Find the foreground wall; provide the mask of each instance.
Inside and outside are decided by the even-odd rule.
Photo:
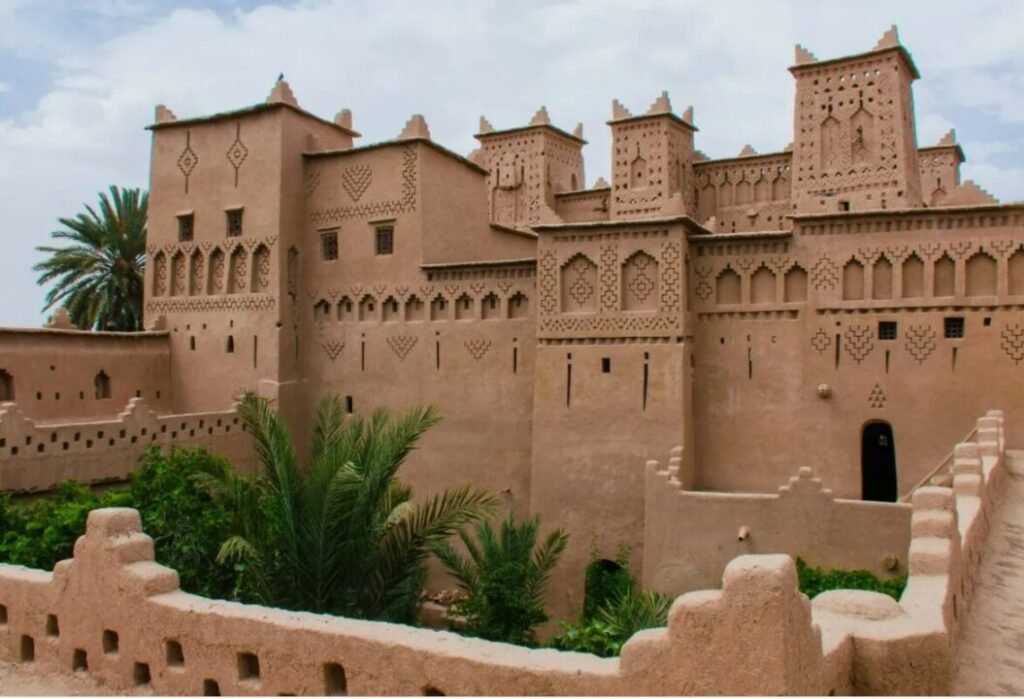
[[[783,556],[741,558],[728,568],[721,591],[707,591],[679,598],[671,610],[669,628],[648,631],[629,641],[620,659],[602,659],[586,654],[527,649],[462,637],[445,632],[208,600],[178,591],[178,574],[153,562],[153,540],[141,533],[138,513],[124,508],[90,512],[87,534],[76,543],[74,560],[60,562],[52,573],[0,565],[0,659],[35,663],[64,671],[87,670],[114,690],[149,684],[157,694],[219,693],[236,695],[311,694],[603,695],[712,694],[819,694],[835,688],[821,685],[820,633],[811,623],[809,601],[798,592],[793,564]]]
[[[142,398],[132,398],[123,412],[111,420],[67,422],[56,424],[38,424],[24,415],[15,403],[0,403],[0,491],[32,492],[50,489],[62,481],[72,479],[88,484],[125,480],[138,466],[140,457],[148,445],[195,447],[201,446],[228,459],[239,472],[251,472],[255,464],[251,441],[245,433],[235,410],[181,415],[157,415]]]
[[[731,559],[744,554],[783,553],[806,560],[810,565],[842,569],[866,569],[881,577],[906,574],[910,534],[911,508],[910,504],[838,500],[806,466],[775,494],[753,494],[701,492],[684,489],[678,477],[683,450],[677,449],[666,469],[654,461],[648,462],[646,472],[644,586],[672,595],[714,585]]]

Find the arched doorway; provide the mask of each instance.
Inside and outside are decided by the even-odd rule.
[[[898,501],[898,485],[894,437],[891,425],[883,421],[875,421],[865,424],[862,430],[861,456],[862,476],[862,500],[893,502]]]

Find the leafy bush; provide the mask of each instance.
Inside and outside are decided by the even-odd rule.
[[[638,590],[633,582],[627,589],[618,593],[597,610],[592,619],[583,619],[577,624],[562,623],[563,633],[551,639],[551,646],[558,649],[592,653],[604,657],[618,656],[622,647],[636,632],[646,629],[666,626],[672,599],[660,593]]]
[[[621,648],[635,633],[644,629],[666,626],[672,599],[659,593],[640,590],[628,569],[628,550],[623,549],[614,563],[597,559],[597,554],[592,554],[592,563],[588,566],[586,574],[587,595],[581,620],[576,623],[561,623],[563,633],[551,639],[550,645],[556,649],[592,653],[606,658],[619,655]]]
[[[49,571],[58,561],[72,557],[75,540],[84,533],[89,510],[105,507],[133,507],[139,510],[144,529],[155,541],[156,558],[161,563],[177,570],[184,590],[212,597],[230,597],[234,595],[238,573],[231,566],[218,564],[216,558],[221,543],[228,537],[232,514],[225,499],[212,497],[209,486],[211,480],[223,477],[230,469],[228,462],[201,449],[188,450],[176,448],[165,454],[153,445],[144,453],[139,470],[133,474],[129,491],[113,490],[97,495],[80,483],[69,481],[60,484],[52,495],[27,502],[12,502],[9,494],[0,494],[0,561]]]
[[[454,607],[452,611],[466,619],[465,631],[469,634],[492,640],[531,646],[538,644],[533,627],[549,620],[543,606],[544,589],[553,569],[568,543],[568,535],[562,530],[551,531],[538,547],[539,516],[517,525],[509,513],[497,535],[488,521],[477,523],[475,542],[463,529],[459,535],[469,555],[464,558],[448,541],[435,546],[434,552],[466,593],[468,598]]]
[[[907,576],[900,576],[885,580],[881,580],[867,570],[828,570],[808,565],[803,559],[798,557],[796,563],[800,590],[812,599],[823,591],[839,589],[851,589],[873,591],[889,595],[898,601],[906,585]]]
[[[0,529],[3,533],[0,539],[0,561],[50,571],[57,562],[72,556],[75,542],[84,532],[88,512],[98,507],[129,506],[130,497],[126,492],[110,491],[98,496],[76,481],[65,481],[59,485],[52,496],[21,503],[13,503],[9,494],[0,494]]]
[[[187,449],[173,446],[168,453],[152,445],[142,456],[139,469],[132,475],[129,504],[140,511],[144,531],[155,540],[156,559],[161,563],[178,571],[182,589],[203,596],[219,598],[233,598],[237,596],[238,579],[241,572],[229,563],[218,563],[217,558],[221,544],[230,536],[234,516],[230,501],[216,486],[230,477],[231,467],[228,461],[201,448]]]

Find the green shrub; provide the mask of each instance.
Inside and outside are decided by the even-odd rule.
[[[568,543],[568,535],[562,530],[553,531],[538,545],[540,522],[537,516],[517,525],[510,513],[497,533],[486,519],[476,525],[476,541],[463,530],[458,533],[469,556],[464,558],[448,541],[434,547],[434,552],[467,595],[466,600],[456,605],[452,611],[466,620],[465,633],[487,639],[529,646],[537,645],[534,627],[549,620],[543,605],[544,589],[553,569]]]
[[[583,612],[583,620],[593,619],[599,608],[606,604],[609,600],[630,590],[634,585],[633,579],[628,569],[629,561],[629,551],[627,547],[621,547],[615,561],[603,560],[595,547],[591,552],[591,560],[586,569],[585,578],[585,592]]]
[[[659,593],[639,590],[631,579],[630,586],[605,602],[590,619],[583,619],[577,624],[561,623],[563,633],[551,639],[551,646],[558,649],[592,653],[604,657],[618,656],[622,647],[636,632],[646,629],[666,626],[672,599]]]
[[[640,590],[628,569],[629,559],[628,549],[622,549],[614,562],[598,559],[596,551],[592,553],[592,561],[586,572],[586,597],[580,621],[576,623],[561,623],[562,633],[552,638],[549,645],[560,650],[585,652],[605,657],[618,656],[622,647],[636,632],[646,629],[666,626],[672,599],[659,593]]]
[[[808,565],[803,559],[798,557],[796,563],[800,590],[812,599],[823,591],[839,589],[851,589],[873,591],[889,595],[898,601],[906,585],[907,576],[900,576],[885,580],[881,580],[867,570],[828,570]]]
[[[52,495],[26,502],[12,502],[9,494],[0,495],[0,561],[50,571],[57,562],[72,556],[75,542],[84,532],[89,510],[105,507],[133,507],[139,510],[145,532],[154,539],[157,561],[178,571],[183,590],[213,597],[234,597],[238,572],[229,565],[217,564],[216,558],[220,545],[228,536],[232,513],[225,499],[211,495],[213,482],[223,479],[230,469],[228,462],[201,449],[190,450],[174,448],[166,454],[153,445],[143,454],[139,470],[134,473],[128,490],[112,490],[98,495],[74,480],[61,483]]]
[[[208,597],[235,598],[240,571],[229,563],[217,563],[217,556],[221,545],[230,535],[234,513],[229,499],[223,496],[219,485],[227,481],[232,473],[229,461],[202,448],[188,449],[173,446],[168,453],[152,445],[143,453],[139,469],[132,475],[130,491],[131,505],[141,513],[143,529],[154,541],[157,562],[177,570],[183,590]]]
[[[127,506],[131,496],[122,491],[108,491],[99,497],[75,481],[66,481],[58,485],[54,495],[22,503],[13,503],[9,494],[0,495],[0,531],[4,531],[0,539],[0,561],[50,571],[57,562],[72,556],[75,540],[85,532],[85,522],[89,511],[98,507],[110,507]]]

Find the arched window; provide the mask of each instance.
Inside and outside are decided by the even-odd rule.
[[[481,305],[482,319],[501,319],[501,303],[496,294],[492,292],[486,295],[482,300]]]
[[[101,370],[96,376],[94,381],[95,393],[96,400],[107,399],[111,398],[111,380],[105,371]]]

